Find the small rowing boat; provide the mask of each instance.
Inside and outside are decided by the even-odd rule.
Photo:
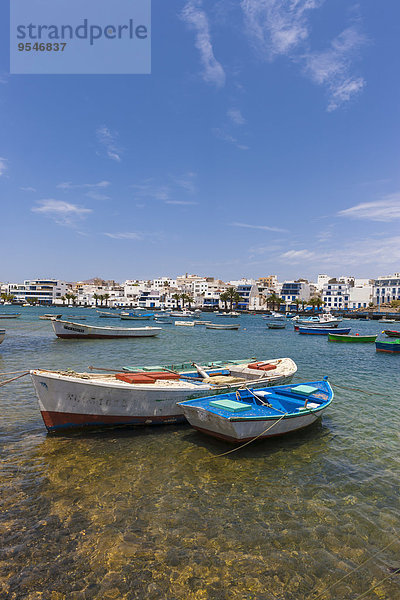
[[[50,320],[57,337],[65,339],[116,339],[138,337],[148,337],[155,336],[163,330],[157,327],[148,327],[150,326],[135,328],[109,327],[102,327],[73,322],[58,320]]]
[[[256,439],[262,439],[292,433],[310,425],[320,418],[333,399],[333,390],[325,377],[322,381],[310,382],[295,386],[287,385],[256,389],[250,387],[221,395],[217,398],[211,396],[185,401],[178,403],[191,426],[200,431],[211,436],[235,443],[240,443]]]
[[[21,313],[0,313],[0,319],[14,319],[20,317]]]
[[[176,321],[174,322],[175,326],[182,326],[193,327],[195,326],[195,322],[193,321]]]
[[[326,327],[306,327],[300,326],[298,329],[299,334],[312,335],[327,335],[332,334],[341,335],[345,335],[350,334],[351,328],[346,328],[338,329],[340,328],[335,329],[335,328],[331,329]]]
[[[285,329],[286,327],[286,322],[284,321],[275,321],[277,322],[272,321],[268,321],[267,323],[267,327],[270,329]]]
[[[391,338],[400,338],[400,331],[392,330],[385,330],[381,333],[383,333],[387,336]]]
[[[377,335],[361,335],[357,334],[353,335],[341,335],[337,333],[334,334],[329,332],[328,337],[328,341],[334,342],[345,343],[372,343],[376,341]]]
[[[394,340],[386,341],[380,340],[382,341],[376,341],[375,343],[377,352],[396,353],[400,354],[400,339],[396,339]]]
[[[61,314],[57,315],[53,314],[45,314],[40,316],[39,315],[39,319],[44,320],[61,319],[62,315]]]
[[[297,370],[296,364],[289,358],[283,358],[262,361],[238,360],[219,361],[204,364],[200,367],[192,363],[147,367],[125,367],[123,372],[107,373],[77,373],[70,371],[31,370],[31,375],[44,423],[49,431],[66,428],[93,426],[142,424],[146,425],[175,423],[185,420],[182,409],[176,402],[200,396],[218,395],[238,388],[251,382],[252,387],[264,387],[290,380]]]
[[[154,318],[154,313],[141,314],[135,313],[130,313],[122,312],[120,315],[121,320],[150,320]]]
[[[98,313],[100,318],[114,318],[119,319],[121,315],[118,313],[111,313],[97,310],[97,314]]]
[[[238,330],[241,326],[237,324],[226,324],[228,323],[221,324],[209,323],[207,324],[206,325],[206,329],[221,330]]]
[[[2,343],[4,339],[6,334],[6,330],[2,329],[0,329],[0,344]]]

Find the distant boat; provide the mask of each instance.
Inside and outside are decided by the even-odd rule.
[[[195,326],[195,322],[193,321],[176,321],[174,322],[175,326],[189,326],[191,327]]]
[[[178,402],[178,406],[182,408],[185,417],[194,428],[208,435],[235,443],[242,443],[256,438],[263,439],[295,432],[312,424],[319,418],[331,403],[333,398],[333,391],[326,377],[323,381],[309,382],[299,385],[286,385],[257,389],[248,388],[225,394],[205,397]]]
[[[110,327],[101,327],[66,321],[58,320],[52,320],[51,322],[55,333],[59,338],[70,339],[105,339],[118,338],[145,337],[155,336],[163,330],[161,328],[153,327],[128,328]]]
[[[62,315],[61,314],[57,315],[53,314],[46,314],[39,316],[39,319],[45,320],[60,319],[61,319]]]
[[[118,313],[113,313],[105,312],[98,310],[97,311],[98,313],[100,318],[114,318],[118,319],[120,318],[120,314]]]
[[[342,320],[338,318],[333,317],[330,313],[325,313],[327,314],[316,315],[308,317],[302,318],[298,316],[292,319],[295,325],[309,325],[313,326],[315,325],[336,327]]]
[[[240,326],[239,324],[222,324],[208,323],[210,324],[206,324],[206,329],[221,330],[237,330],[241,327]]]
[[[190,318],[198,318],[199,314],[200,313],[195,314],[194,312],[187,310],[183,310],[181,311],[171,311],[170,315],[171,317]]]
[[[154,313],[141,314],[135,313],[131,313],[122,312],[120,316],[121,320],[152,320],[154,317]]]
[[[375,343],[377,352],[395,353],[399,353],[400,355],[400,339],[395,339],[397,340],[380,341],[376,341]]]
[[[286,328],[286,322],[284,321],[271,321],[267,322],[267,327],[270,329],[282,329]]]
[[[384,330],[383,333],[387,336],[393,338],[400,338],[400,331],[392,330]]]
[[[226,312],[224,313],[220,313],[216,316],[221,317],[225,317],[236,318],[240,316],[240,313],[236,312]]]
[[[345,335],[341,334],[335,333],[328,333],[328,341],[343,343],[372,343],[376,341],[377,335],[361,335],[357,334],[353,335]]]
[[[4,339],[6,334],[6,330],[2,329],[0,329],[0,344],[2,343]]]
[[[0,313],[0,319],[14,319],[20,317],[21,313]]]
[[[276,312],[271,312],[270,314],[264,315],[262,317],[268,321],[272,320],[273,321],[284,321],[286,317],[285,316],[284,314]]]
[[[194,368],[193,363],[152,367],[136,367],[133,372],[112,373],[108,374],[64,372],[44,370],[32,370],[31,375],[45,425],[49,431],[74,427],[139,424],[144,425],[167,424],[185,421],[182,408],[177,405],[178,401],[200,396],[218,395],[229,390],[234,390],[252,381],[254,387],[264,387],[289,380],[297,370],[296,364],[289,358],[281,358],[252,363],[248,360],[236,360],[207,364]],[[199,371],[203,372],[205,376],[200,376]]]
[[[398,321],[395,319],[391,319],[383,318],[378,321],[381,323],[395,323]]]
[[[341,335],[345,335],[350,334],[351,328],[341,329],[336,329],[334,328],[330,329],[326,327],[320,327],[322,328],[314,327],[306,327],[300,326],[298,330],[299,334],[312,335],[325,335],[332,334]]]

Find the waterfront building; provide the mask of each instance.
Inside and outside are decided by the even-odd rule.
[[[393,300],[400,300],[400,273],[396,271],[393,275],[385,277],[380,277],[375,280],[373,288],[373,302],[378,305],[385,303],[389,303]]]
[[[373,297],[373,286],[371,280],[362,280],[354,279],[354,285],[349,288],[349,308],[352,309],[363,308],[367,308],[371,302]]]
[[[301,279],[296,281],[285,281],[282,286],[280,295],[285,304],[291,304],[297,300],[302,301],[303,299],[306,303],[310,298],[310,284],[305,280]]]
[[[324,284],[322,292],[322,299],[325,306],[330,310],[341,310],[349,308],[350,298],[350,285],[342,281],[338,281],[335,279],[330,279],[328,283]]]
[[[32,280],[25,280],[23,284],[7,284],[7,293],[14,296],[14,300],[23,303],[34,300],[39,304],[54,304],[58,298],[59,299],[67,293],[68,287],[66,282],[53,279],[36,279]]]

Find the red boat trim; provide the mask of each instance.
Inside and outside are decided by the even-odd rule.
[[[399,355],[400,351],[400,350],[391,350],[379,348],[376,348],[376,351],[379,352],[392,353],[396,354],[397,352]]]
[[[50,411],[41,411],[42,417],[46,428],[50,431],[79,427],[107,426],[124,425],[152,425],[183,422],[187,419],[182,415],[175,415],[154,417],[128,416],[116,416],[60,412]]]
[[[153,337],[149,334],[137,335],[138,334],[132,335],[114,335],[92,334],[72,335],[70,334],[56,334],[58,338],[69,339],[110,339],[125,338],[148,337]],[[152,334],[155,335],[157,334]]]

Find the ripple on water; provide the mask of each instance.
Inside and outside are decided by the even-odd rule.
[[[21,600],[183,599],[188,600],[303,600],[314,597],[398,537],[400,516],[398,434],[400,417],[398,408],[399,358],[377,356],[372,346],[355,349],[327,343],[325,339],[305,339],[289,330],[271,331],[256,317],[241,317],[242,331],[217,333],[197,327],[192,331],[176,331],[171,325],[159,340],[66,343],[53,337],[50,323],[39,321],[33,308],[16,323],[7,325],[8,335],[1,348],[0,370],[4,372],[37,366],[81,369],[91,364],[116,368],[126,364],[154,364],[173,361],[236,358],[247,356],[291,356],[300,366],[296,381],[312,379],[328,373],[333,382],[374,392],[372,396],[336,387],[334,402],[322,422],[295,436],[256,443],[231,455],[215,458],[229,446],[194,432],[188,426],[147,429],[136,428],[55,436],[46,436],[29,380],[0,389],[2,416],[0,424],[0,506],[1,510],[0,599]],[[398,566],[400,543],[395,544],[323,595],[326,600],[352,599],[385,578]],[[391,600],[400,596],[400,575],[393,574],[367,597]],[[353,330],[378,332],[379,324],[358,322]],[[87,320],[101,323],[86,310]]]

